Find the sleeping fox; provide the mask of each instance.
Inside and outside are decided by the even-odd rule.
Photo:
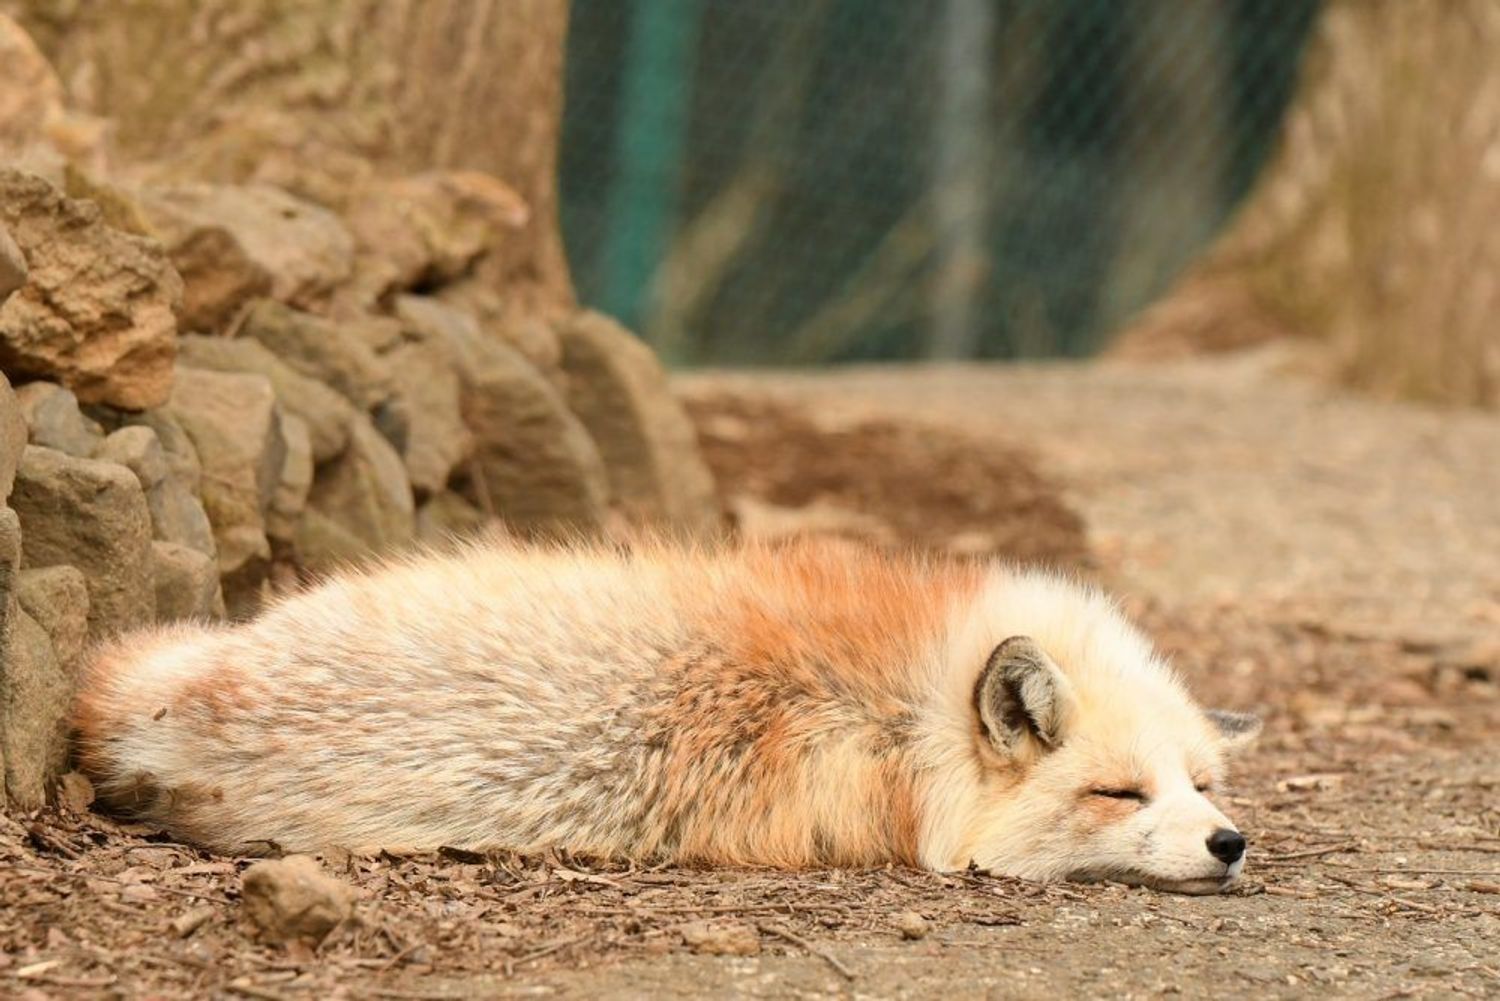
[[[177,836],[228,853],[268,840],[288,849],[556,848],[648,859],[792,867],[909,864],[945,871],[968,866],[1034,879],[1113,879],[1194,893],[1225,889],[1242,870],[1246,841],[1211,800],[1228,752],[1258,730],[1254,716],[1204,710],[1107,599],[1051,575],[885,554],[827,541],[696,549],[667,544],[532,547],[492,540],[446,555],[428,555],[334,578],[237,625],[173,626],[123,637],[91,659],[76,709],[80,759],[108,804],[161,824]]]

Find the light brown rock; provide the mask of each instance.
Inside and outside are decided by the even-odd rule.
[[[0,500],[9,496],[14,480],[15,472],[27,443],[28,429],[14,392],[4,375],[0,373]]]
[[[260,342],[246,337],[230,338],[189,335],[180,338],[179,357],[182,365],[224,372],[243,372],[263,375],[270,380],[281,408],[305,422],[315,462],[326,462],[341,453],[348,444],[351,424],[356,415],[355,407],[342,395],[315,379],[305,375],[283,362]]]
[[[722,528],[713,478],[701,455],[694,426],[667,384],[665,375],[653,353],[627,330],[601,314],[584,310],[559,326],[570,407],[588,429],[604,460],[614,500],[631,520],[695,536],[711,536]]]
[[[273,555],[280,548],[294,548],[298,525],[305,511],[315,474],[314,454],[307,425],[302,419],[293,414],[282,412],[281,417],[283,438],[286,444],[282,470],[267,513],[267,533],[273,545]]]
[[[412,336],[384,355],[392,370],[395,399],[406,411],[404,434],[398,445],[414,489],[424,496],[444,490],[454,470],[473,453],[475,438],[465,425],[461,405],[462,386],[450,346],[455,340],[481,338],[480,330],[469,315],[426,297],[402,296],[396,300],[396,313]],[[445,333],[443,327],[462,327],[461,331]]]
[[[472,276],[444,286],[437,291],[436,297],[446,304],[470,314],[486,333],[501,340],[519,352],[545,376],[561,385],[562,349],[560,339],[552,324],[536,313],[527,311],[508,301],[496,288],[492,279],[482,276]]]
[[[251,307],[240,328],[239,336],[257,340],[291,368],[336,390],[362,410],[372,411],[391,395],[391,374],[387,365],[364,338],[347,326],[268,300],[260,300]]]
[[[694,921],[681,926],[680,931],[684,943],[700,954],[726,956],[756,956],[762,951],[759,933],[753,926],[737,922]]]
[[[917,912],[909,910],[898,913],[893,922],[904,939],[911,940],[919,940],[924,938],[929,934],[930,928],[929,924],[923,916]]]
[[[15,581],[21,562],[21,538],[19,517],[8,507],[0,506],[0,806],[6,801],[4,721],[3,717],[5,676],[10,655],[8,650],[14,619],[19,615],[20,607],[15,598]]]
[[[20,387],[15,391],[17,401],[28,428],[28,443],[58,450],[79,457],[90,457],[103,441],[101,426],[81,413],[75,394],[63,387],[49,382],[33,382]]]
[[[161,234],[190,287],[185,303],[191,331],[218,331],[251,298],[266,293],[280,301],[301,306],[321,304],[349,277],[353,262],[353,243],[341,220],[331,212],[270,185],[181,184],[154,188],[142,193],[142,205],[154,228]]]
[[[48,787],[64,772],[68,754],[68,719],[87,630],[88,598],[83,574],[71,566],[25,570],[14,574],[13,594],[7,595],[8,620],[4,650],[0,652],[0,758],[5,764],[5,786],[13,802],[22,807],[40,806],[45,800]]]
[[[153,538],[188,546],[211,557],[217,556],[212,527],[201,502],[194,492],[199,481],[196,454],[184,437],[178,449],[186,448],[191,459],[176,461],[162,446],[157,432],[143,423],[123,427],[109,434],[95,452],[96,458],[125,466],[135,473],[145,494],[151,518]],[[189,465],[185,472],[176,467],[184,460]]]
[[[358,282],[371,302],[392,289],[409,289],[419,285],[438,285],[453,281],[470,270],[478,259],[527,223],[531,213],[517,192],[493,176],[473,171],[437,171],[404,178],[374,180],[360,186],[349,198],[344,213],[359,250]]]
[[[243,875],[241,899],[246,915],[256,927],[262,939],[271,942],[301,941],[315,945],[334,929],[354,916],[355,890],[323,872],[314,859],[305,855],[292,855],[281,859],[261,861],[251,866]]]
[[[181,283],[159,244],[146,238],[120,232],[105,225],[96,204],[67,198],[45,180],[10,169],[0,169],[0,224],[7,226],[29,262],[28,283],[0,306],[0,365],[7,374],[52,379],[70,388],[81,401],[137,410],[161,405],[170,393],[176,329],[174,311],[181,297]]]
[[[338,521],[313,508],[307,508],[297,523],[294,547],[300,564],[305,568],[316,573],[323,573],[358,565],[368,559],[372,555],[368,544]]]
[[[82,571],[68,564],[20,570],[16,576],[15,594],[21,608],[48,633],[57,662],[71,675],[75,673],[87,642],[89,597],[87,582]]]
[[[25,258],[6,228],[0,224],[0,306],[4,303],[11,293],[23,287],[27,278],[28,270]]]
[[[481,333],[457,327],[441,331],[457,364],[462,390],[461,407],[465,422],[475,436],[475,451],[458,486],[463,496],[482,510],[493,511],[510,527],[526,535],[601,531],[607,517],[608,486],[602,460],[586,429],[568,409],[559,391],[514,349]]]
[[[127,468],[108,462],[74,457],[42,446],[26,447],[10,502],[21,520],[23,557],[29,567],[71,565],[83,572],[89,590],[88,633],[90,640],[101,640],[121,630],[144,625],[152,619],[155,603],[150,582],[151,522],[145,498],[136,476]]]
[[[0,665],[0,743],[3,747],[6,794],[11,803],[25,810],[45,805],[48,782],[59,774],[66,755],[66,716],[72,693],[71,682],[54,655],[47,632],[22,610],[16,608],[12,611]]]
[[[438,544],[475,535],[486,529],[493,522],[483,512],[456,493],[448,490],[434,495],[419,507],[416,514],[416,538],[425,544]]]
[[[353,426],[349,447],[339,458],[317,471],[307,502],[308,508],[334,523],[362,543],[367,555],[386,553],[407,544],[414,536],[414,500],[401,458],[367,418],[360,418]],[[326,570],[334,568],[328,562],[329,553],[317,549],[305,551],[298,547],[309,569]]]
[[[0,155],[12,156],[44,138],[49,123],[58,116],[62,108],[62,87],[55,71],[27,33],[11,18],[0,13]]]
[[[154,541],[152,545],[152,567],[157,621],[163,623],[185,620],[211,620],[224,618],[225,607],[215,558],[197,550],[170,542]]]
[[[258,609],[271,554],[265,518],[285,465],[285,446],[271,382],[263,376],[180,368],[168,409],[191,440],[202,467],[202,500],[213,528],[226,604],[231,615],[242,616]]]

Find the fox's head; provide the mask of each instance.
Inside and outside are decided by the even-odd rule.
[[[1256,716],[1201,709],[1141,636],[1104,600],[1048,578],[1009,578],[990,606],[1004,611],[981,618],[948,653],[976,655],[981,665],[962,674],[972,681],[962,706],[968,747],[957,752],[978,781],[947,784],[947,836],[938,835],[948,865],[974,864],[994,872],[1036,879],[1116,880],[1183,892],[1208,893],[1224,890],[1238,878],[1245,862],[1246,840],[1216,803],[1227,753],[1251,740],[1261,727]],[[1034,631],[979,643],[997,627],[1030,620]]]

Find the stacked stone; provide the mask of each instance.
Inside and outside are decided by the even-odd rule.
[[[78,124],[48,109],[50,69],[0,16],[0,92],[20,79],[43,103],[0,105],[0,560],[0,746],[5,794],[21,807],[40,804],[66,760],[66,715],[85,648],[124,629],[180,620],[247,616],[273,594],[335,569],[498,526],[525,536],[600,534],[631,523],[699,537],[719,531],[721,515],[691,427],[654,357],[630,333],[596,312],[532,310],[476,277],[477,265],[528,220],[528,206],[498,179],[462,170],[370,181],[332,206],[316,205],[270,185],[135,184],[85,170],[75,149],[59,161],[57,129]]]

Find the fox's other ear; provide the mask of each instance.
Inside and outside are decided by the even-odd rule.
[[[1237,748],[1251,743],[1258,735],[1262,728],[1262,720],[1256,714],[1219,710],[1208,710],[1206,715],[1228,748]]]
[[[1051,750],[1063,742],[1073,707],[1073,697],[1070,684],[1050,657],[1028,636],[1015,636],[1004,641],[993,651],[976,684],[975,701],[981,725],[996,751],[1008,758],[1022,753],[1032,741],[1040,750]]]

